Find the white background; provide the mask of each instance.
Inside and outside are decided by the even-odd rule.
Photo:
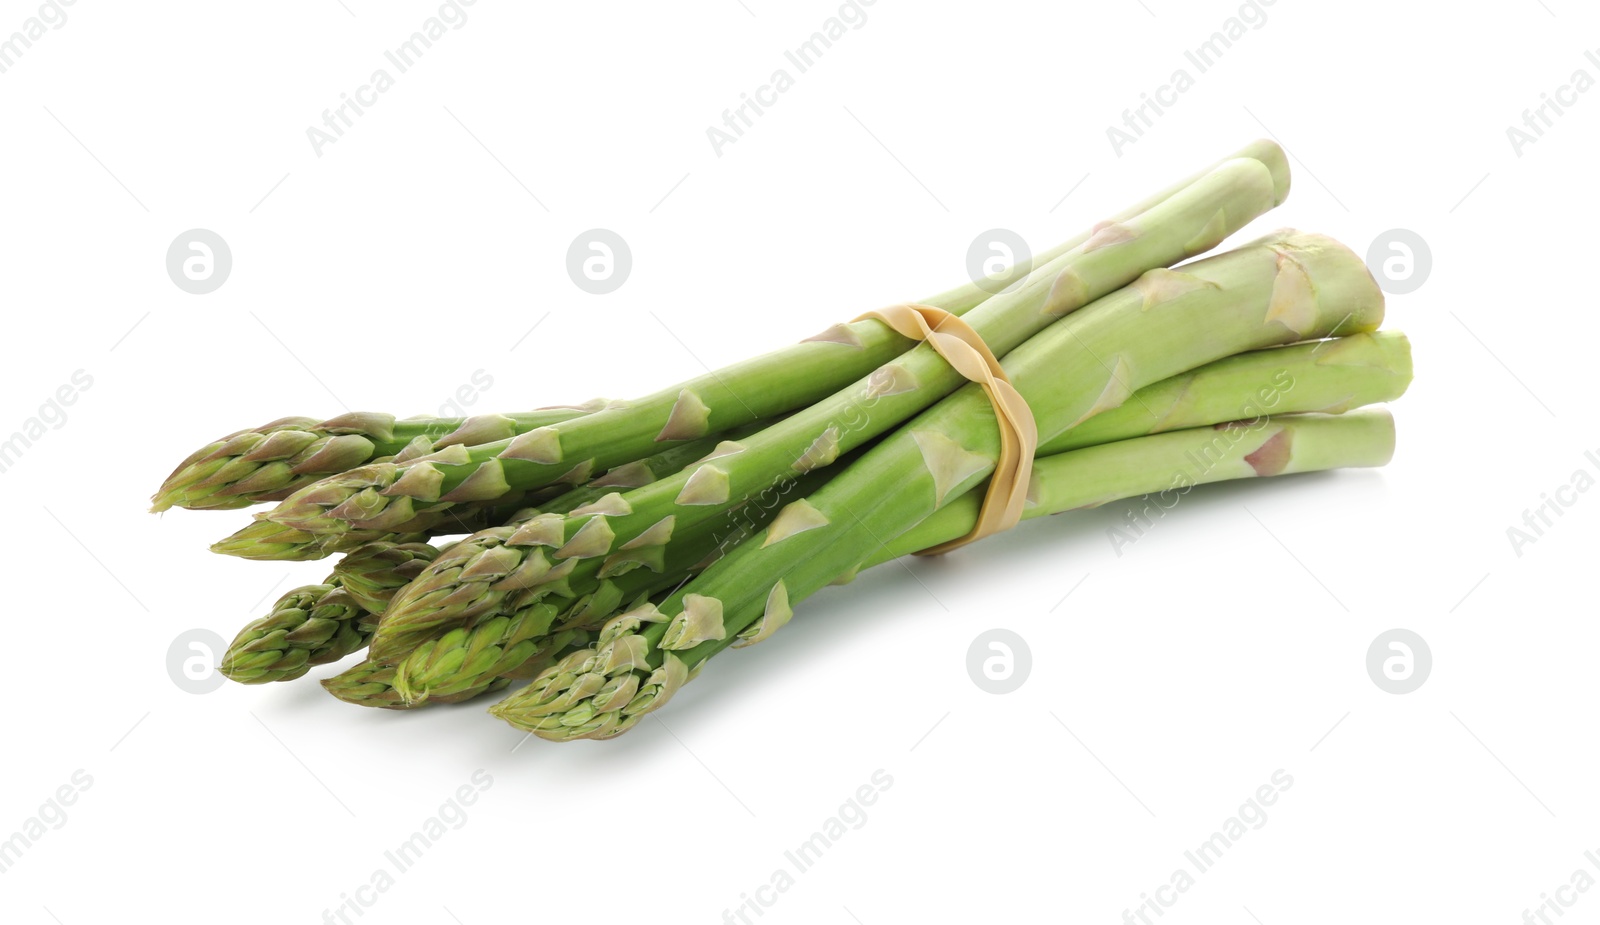
[[[1457,4],[1281,0],[1204,75],[1183,59],[1239,8],[1231,2],[939,3],[881,0],[735,144],[716,155],[704,132],[838,9],[832,2],[524,4],[484,0],[319,158],[305,134],[438,7],[434,3],[319,0],[252,9],[189,1],[146,6],[82,0],[0,78],[4,354],[0,433],[10,433],[80,368],[94,378],[67,416],[5,473],[7,606],[0,839],[19,828],[79,768],[94,782],[0,880],[4,921],[90,925],[142,911],[170,922],[320,922],[479,768],[493,779],[468,814],[358,920],[477,925],[517,919],[719,923],[874,773],[893,776],[877,803],[760,921],[879,925],[909,921],[1120,921],[1279,768],[1294,784],[1162,922],[1517,922],[1600,849],[1594,739],[1596,491],[1518,556],[1505,533],[1600,450],[1593,400],[1595,147],[1600,93],[1588,92],[1518,157],[1505,133],[1600,48],[1600,18],[1575,0]],[[244,514],[144,513],[145,499],[177,459],[217,435],[287,414],[432,413],[479,369],[493,378],[471,410],[511,410],[605,395],[624,398],[794,340],[864,310],[960,283],[967,246],[986,227],[1014,228],[1040,249],[1268,132],[1294,155],[1295,194],[1245,235],[1286,225],[1333,234],[1360,252],[1385,228],[1411,228],[1432,245],[1433,274],[1416,293],[1391,298],[1388,324],[1414,340],[1418,382],[1396,407],[1400,449],[1389,468],[1202,489],[1119,558],[1105,536],[1124,506],[1048,519],[941,560],[889,567],[811,599],[776,640],[717,662],[654,720],[612,743],[529,744],[474,704],[399,715],[338,704],[311,681],[190,695],[167,676],[168,644],[197,626],[229,636],[287,587],[321,579],[325,565],[244,563],[205,551]],[[633,275],[610,296],[580,293],[564,270],[568,243],[591,227],[613,228],[632,245]],[[163,267],[173,237],[196,226],[221,233],[235,256],[231,279],[209,296],[181,293]],[[1027,638],[1034,673],[1016,694],[981,693],[963,666],[973,637],[998,625]],[[1363,667],[1369,642],[1398,625],[1428,639],[1435,669],[1415,694],[1382,693]],[[1118,157],[1105,130],[1182,66],[1196,85]],[[5,0],[0,35],[19,27],[38,5]],[[1567,911],[1600,915],[1598,891]]]

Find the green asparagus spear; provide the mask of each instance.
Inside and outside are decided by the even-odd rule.
[[[323,583],[295,588],[278,599],[269,614],[247,625],[236,637],[222,658],[219,671],[231,680],[249,684],[291,680],[304,674],[312,666],[337,661],[365,646],[390,595],[440,552],[435,547],[421,543],[396,544],[374,543],[358,549],[342,559]]]
[[[394,666],[365,661],[337,675],[323,680],[322,685],[333,696],[352,704],[392,709],[408,709],[408,705],[393,688]],[[503,689],[511,683],[511,678],[494,678],[481,688],[452,695],[440,695],[432,699],[432,703],[449,703],[460,702],[485,693]]]
[[[431,562],[439,556],[441,548],[422,542],[395,543],[379,542],[357,548],[334,564],[331,580],[335,580],[364,610],[373,615],[382,615],[396,592],[411,581]]]
[[[320,479],[409,449],[417,456],[460,443],[473,444],[489,442],[568,421],[584,413],[584,408],[564,408],[509,415],[484,415],[468,418],[416,418],[397,421],[392,415],[366,412],[348,414],[324,421],[303,417],[282,418],[257,428],[238,431],[201,448],[180,463],[152,498],[152,511],[159,512],[174,507],[197,509],[236,509],[263,502],[283,500],[297,490]],[[599,410],[606,403],[597,400],[587,410]]]
[[[225,677],[240,683],[251,684],[288,680],[302,676],[311,666],[336,661],[360,649],[370,633],[373,616],[360,607],[346,591],[334,584],[318,584],[293,589],[278,600],[269,614],[245,627],[231,643],[218,668]]]
[[[1412,381],[1412,366],[1409,340],[1400,332],[1379,331],[1247,352],[1218,360],[1138,390],[1120,406],[1103,412],[1040,444],[1036,455],[1043,456],[1145,434],[1263,416],[1316,411],[1334,413],[1399,398]]]

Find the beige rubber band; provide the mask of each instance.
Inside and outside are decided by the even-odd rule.
[[[922,556],[942,554],[992,534],[1013,528],[1021,519],[1038,438],[1035,420],[1028,404],[1008,380],[1000,364],[978,333],[958,316],[932,306],[908,303],[866,313],[853,320],[877,319],[907,338],[926,342],[960,374],[979,384],[994,406],[999,424],[1000,452],[974,528],[966,536],[915,553]]]

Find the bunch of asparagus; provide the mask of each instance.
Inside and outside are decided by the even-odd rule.
[[[186,458],[155,494],[155,508],[231,509],[277,503],[212,549],[252,559],[307,560],[343,553],[323,583],[292,589],[234,639],[219,670],[241,684],[289,680],[365,649],[364,660],[321,682],[339,700],[396,710],[464,700],[529,680],[489,712],[548,740],[615,737],[662,705],[719,653],[765,640],[787,623],[801,599],[882,563],[966,536],[979,521],[1004,442],[990,398],[937,351],[872,318],[835,326],[800,343],[631,401],[606,401],[454,420],[354,413],[324,421],[290,417],[224,437]],[[1023,520],[1143,495],[1176,496],[1207,482],[1387,463],[1395,444],[1392,418],[1368,406],[1397,398],[1411,381],[1410,346],[1402,334],[1378,331],[1384,299],[1359,257],[1328,237],[1285,231],[1197,260],[1287,196],[1289,166],[1277,145],[1259,141],[1030,261],[1020,283],[995,295],[976,282],[920,302],[960,317],[992,351],[1031,412],[1039,441],[1027,478]]]

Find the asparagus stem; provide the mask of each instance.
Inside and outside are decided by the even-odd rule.
[[[1244,158],[1257,160],[1267,167],[1271,175],[1274,192],[1272,207],[1282,204],[1290,189],[1290,169],[1285,152],[1272,140],[1260,139],[1193,174],[1109,217],[1107,222],[1124,223],[1171,198],[1230,160]],[[921,303],[942,308],[960,316],[988,299],[992,293],[981,281],[973,281]],[[1002,275],[1009,278],[1019,278],[1018,268],[1028,271],[1047,265],[1086,242],[1096,229],[1090,229],[1006,271]]]
[[[1111,501],[1148,495],[1165,510],[1176,505],[1193,486],[1236,479],[1293,474],[1339,468],[1380,467],[1390,462],[1395,442],[1393,417],[1384,409],[1370,408],[1339,414],[1299,413],[1170,432],[1072,450],[1037,459],[1030,480],[1030,497],[1023,519],[1100,506]],[[868,568],[963,535],[975,524],[982,498],[971,491],[872,553],[860,567]]]
[[[1411,382],[1412,366],[1409,340],[1400,332],[1380,331],[1247,352],[1223,358],[1138,390],[1120,406],[1098,414],[1041,443],[1036,455],[1041,457],[1087,446],[1099,445],[1151,433],[1282,414],[1318,411],[1332,413],[1400,398]]]
[[[412,448],[419,455],[462,442],[482,443],[565,422],[584,413],[574,407],[508,415],[484,415],[468,418],[415,418],[397,421],[392,415],[366,412],[346,414],[320,423],[315,418],[289,417],[228,435],[189,455],[167,478],[152,499],[153,513],[176,507],[195,509],[236,509],[263,502],[283,500],[297,490],[320,479]]]
[[[747,631],[758,636],[789,618],[790,604],[852,569],[876,546],[908,529],[988,477],[1000,450],[992,409],[975,383],[919,416],[809,497],[787,506],[759,542],[746,542],[633,623],[644,629],[603,635],[586,663],[574,656],[515,696],[513,711],[536,711],[544,731],[579,737],[610,735],[666,695],[720,645]],[[1043,440],[1120,404],[1139,387],[1240,351],[1376,327],[1382,313],[1382,296],[1359,257],[1327,238],[1283,232],[1237,250],[1188,265],[1180,272],[1153,269],[1132,284],[1042,332],[1005,359],[1006,372],[1032,408]],[[592,702],[592,687],[612,682],[633,685],[640,701],[608,699],[605,709]]]
[[[258,514],[249,524],[210,546],[212,552],[248,559],[271,561],[303,561],[318,560],[337,553],[346,553],[371,543],[403,543],[420,542],[436,536],[467,533],[502,523],[522,509],[527,500],[522,492],[516,492],[495,501],[461,505],[446,511],[424,513],[393,529],[357,530],[339,534],[314,534],[275,523]]]
[[[715,444],[712,438],[671,447],[654,457],[616,468],[593,480],[564,491],[548,489],[532,494],[515,490],[491,499],[421,512],[406,522],[387,529],[365,529],[334,533],[310,533],[271,521],[259,514],[251,523],[211,546],[212,552],[250,559],[280,561],[303,561],[319,559],[335,553],[346,552],[374,542],[397,543],[418,542],[435,536],[469,533],[524,520],[542,511],[563,512],[575,509],[619,488],[646,483],[650,465],[679,467]],[[537,501],[538,509],[531,511],[524,506]]]
[[[391,528],[425,510],[481,498],[516,487],[535,487],[641,458],[658,442],[689,439],[811,405],[790,426],[781,448],[785,469],[810,444],[838,425],[831,417],[869,400],[882,408],[874,420],[898,413],[903,420],[963,381],[927,346],[918,346],[875,319],[837,326],[800,344],[689,381],[640,400],[506,440],[469,448],[458,446],[407,465],[375,463],[302,488],[267,515],[279,523],[314,533]],[[1145,269],[1167,265],[1208,250],[1287,194],[1287,167],[1281,150],[1269,142],[1259,142],[1191,182],[1151,198],[1075,240],[1033,272],[1019,288],[971,306],[968,320],[1000,356],[1055,319],[1129,282]],[[973,297],[969,286],[928,300],[938,307],[967,309]],[[849,385],[909,351],[899,368],[907,378],[896,381],[869,379]],[[897,392],[906,381],[915,385],[908,395]],[[809,428],[797,450],[788,446]],[[772,480],[764,474],[757,490]]]

